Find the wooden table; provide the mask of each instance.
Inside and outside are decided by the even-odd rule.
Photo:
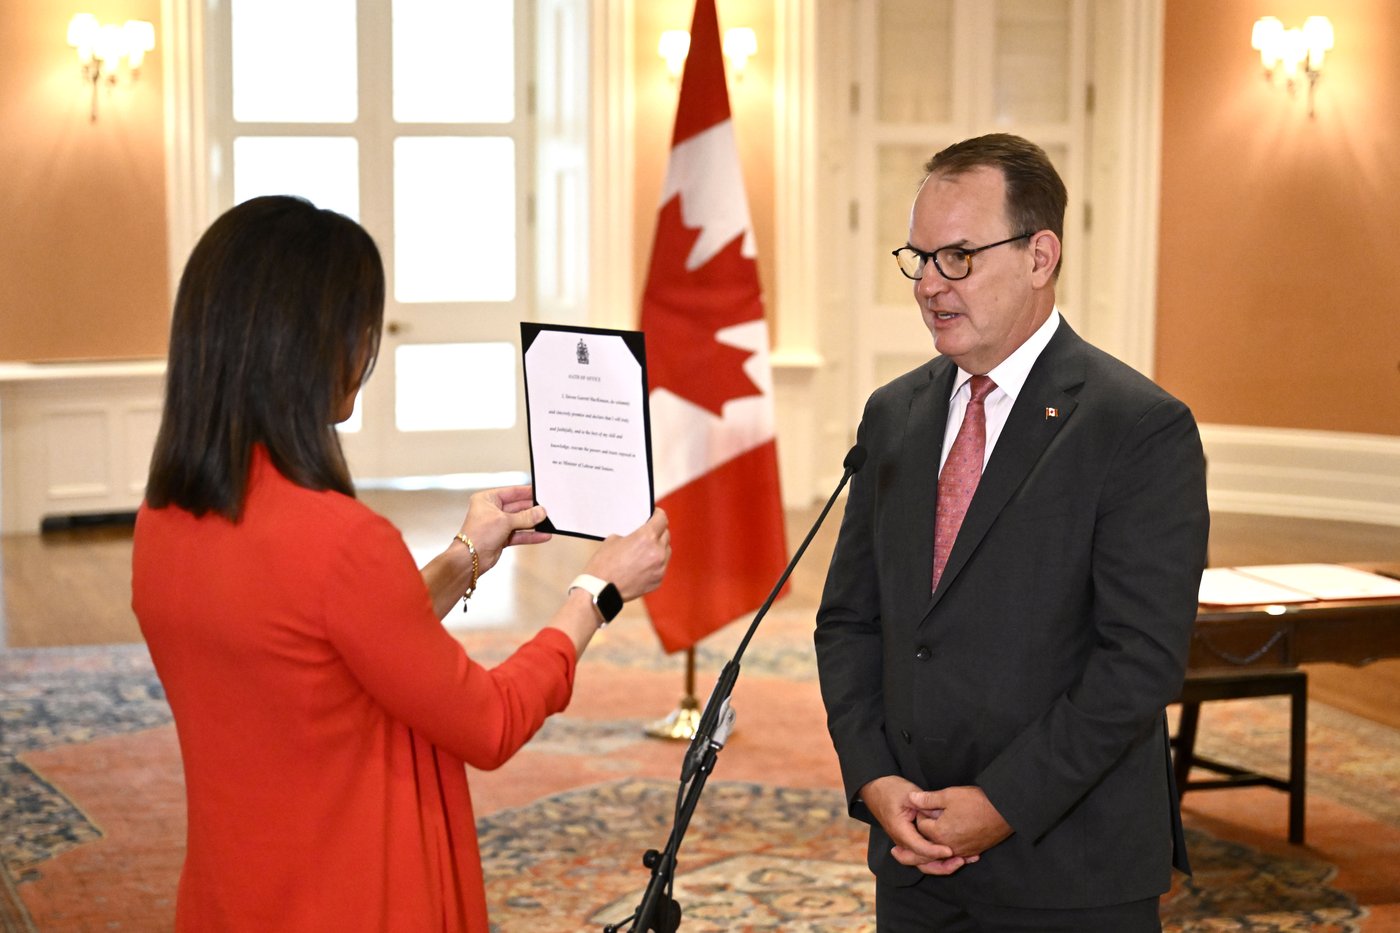
[[[1285,606],[1220,608],[1202,607],[1198,614],[1187,665],[1190,669],[1291,668],[1305,663],[1326,662],[1362,665],[1384,658],[1400,657],[1400,599],[1373,599],[1353,601],[1323,601]]]
[[[1362,665],[1384,658],[1400,657],[1400,598],[1323,601],[1283,605],[1232,607],[1199,607],[1187,665],[1192,671],[1217,668],[1293,668],[1305,663],[1326,662]],[[1356,564],[1357,568],[1392,576],[1400,575],[1400,566],[1394,563]]]
[[[1232,607],[1200,607],[1192,637],[1177,736],[1173,739],[1177,785],[1180,791],[1262,785],[1282,790],[1289,794],[1288,837],[1293,844],[1304,842],[1307,676],[1297,666],[1320,661],[1361,666],[1383,658],[1400,657],[1400,597]],[[1281,779],[1194,754],[1201,702],[1286,694],[1290,699],[1289,778]],[[1400,575],[1400,564],[1356,565],[1360,568],[1390,576]],[[1215,772],[1218,778],[1193,780],[1188,777],[1193,765]]]

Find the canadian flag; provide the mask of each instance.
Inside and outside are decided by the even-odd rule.
[[[761,605],[787,561],[776,450],[767,331],[755,258],[756,250],[731,117],[714,0],[697,0],[691,30],[691,43],[682,79],[668,168],[642,304],[641,325],[646,334],[656,495],[669,517],[674,554],[664,583],[644,600],[665,651],[681,650]]]

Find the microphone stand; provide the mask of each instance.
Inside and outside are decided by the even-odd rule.
[[[664,850],[648,849],[641,861],[652,873],[639,907],[631,916],[617,923],[603,926],[604,933],[620,933],[624,928],[632,933],[677,933],[683,912],[672,896],[677,857],[681,842],[708,778],[733,725],[735,714],[729,700],[738,677],[741,658],[759,625],[822,524],[836,499],[852,475],[860,469],[866,458],[865,448],[855,445],[843,461],[844,473],[816,520],[765,601],[757,612],[733,657],[722,668],[682,763],[681,783],[673,825]]]

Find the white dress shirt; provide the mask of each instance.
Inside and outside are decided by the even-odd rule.
[[[1061,317],[1056,307],[1045,322],[1019,347],[1004,361],[987,373],[997,387],[984,399],[986,427],[983,468],[986,463],[1004,427],[1010,412],[1034,364],[1055,332]],[[961,425],[971,393],[968,385],[973,375],[958,368],[949,405],[948,419],[939,466],[940,473]]]

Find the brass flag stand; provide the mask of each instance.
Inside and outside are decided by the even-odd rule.
[[[686,668],[684,693],[677,708],[664,718],[655,721],[645,727],[646,735],[653,738],[690,741],[695,737],[701,714],[700,704],[695,694],[695,674],[696,658],[694,646],[686,649]]]

